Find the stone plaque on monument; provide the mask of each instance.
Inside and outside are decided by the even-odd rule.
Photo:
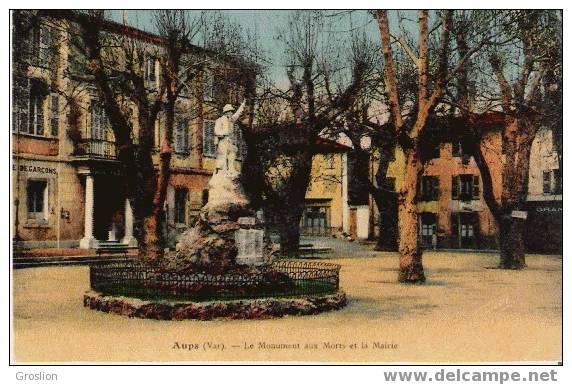
[[[238,252],[236,259],[236,263],[250,265],[260,265],[264,264],[264,243],[263,239],[264,233],[263,229],[241,228],[235,232],[235,240]],[[241,225],[255,225],[257,220],[253,217],[243,217],[238,220]]]

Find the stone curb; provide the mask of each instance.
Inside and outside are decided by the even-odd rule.
[[[119,296],[106,296],[94,291],[87,291],[83,299],[84,306],[94,310],[126,316],[132,318],[141,318],[161,320],[182,320],[186,319],[205,320],[211,320],[216,318],[237,319],[264,319],[281,317],[285,315],[309,315],[342,308],[347,304],[346,294],[341,290],[333,294],[318,295],[284,298],[268,298],[210,302],[196,302],[186,301],[176,302],[160,301],[154,302],[141,300],[136,298]]]

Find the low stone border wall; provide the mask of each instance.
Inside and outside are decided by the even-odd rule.
[[[163,301],[151,302],[129,297],[117,296],[106,296],[94,291],[88,291],[84,296],[83,302],[85,307],[103,312],[112,313],[135,318],[142,318],[162,320],[181,320],[185,319],[210,320],[217,318],[238,319],[264,319],[280,317],[287,315],[308,315],[343,308],[347,303],[346,294],[342,291],[333,294],[315,295],[292,298],[270,298],[209,302],[171,302]]]

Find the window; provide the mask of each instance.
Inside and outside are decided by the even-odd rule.
[[[437,144],[429,144],[427,155],[427,159],[436,159],[440,157],[440,143],[435,143]]]
[[[68,55],[69,63],[69,67],[72,74],[83,74],[87,73],[87,59],[85,54],[86,50],[85,44],[82,37],[78,33],[70,32],[70,51]]]
[[[174,223],[185,224],[187,223],[186,217],[187,197],[188,193],[186,188],[175,188],[175,199],[174,206],[175,204],[174,215]]]
[[[205,120],[203,124],[203,155],[206,157],[216,157],[216,147],[214,141],[214,132],[215,122],[211,120]]]
[[[552,181],[552,172],[550,171],[543,171],[543,193],[547,194],[551,193]]]
[[[480,229],[478,213],[472,212],[459,212],[451,214],[451,234],[453,238],[453,242],[452,246],[456,248],[477,248],[479,245]]]
[[[435,176],[421,176],[418,192],[418,200],[425,201],[433,201],[438,200],[439,194],[439,178]]]
[[[466,201],[473,200],[478,200],[480,192],[479,183],[479,176],[468,174],[461,174],[463,175],[452,176],[452,199],[457,200],[462,200]]]
[[[44,135],[44,116],[43,112],[45,96],[37,90],[33,89],[30,95],[30,101],[29,106],[30,110],[29,123],[28,133],[35,135],[42,136]]]
[[[91,110],[91,139],[105,140],[107,138],[105,136],[107,127],[109,126],[109,122],[104,108],[97,99],[92,99]]]
[[[48,67],[51,65],[52,61],[54,47],[53,46],[53,35],[51,30],[45,25],[40,25],[32,30],[32,42],[30,55],[33,64],[42,67]]]
[[[47,181],[29,180],[27,186],[27,204],[28,218],[38,220],[47,220]]]
[[[560,194],[562,191],[562,180],[561,173],[559,169],[549,170],[543,171],[543,193],[548,194]]]
[[[51,136],[56,137],[58,136],[59,112],[59,97],[57,93],[52,93],[50,99],[50,132]]]
[[[177,120],[176,127],[176,134],[175,149],[176,153],[183,154],[188,154],[188,141],[189,143],[188,136],[189,132],[188,131],[188,120],[184,119],[180,119],[182,120]]]
[[[145,82],[149,85],[153,86],[156,80],[156,59],[153,57],[148,57],[145,59],[144,72],[144,76]]]
[[[329,229],[330,223],[330,206],[308,206],[310,207],[305,207],[302,220],[302,229],[305,233],[310,234],[322,234],[326,233]]]
[[[436,214],[432,213],[423,212],[419,214],[420,230],[420,239],[422,246],[428,247],[429,246],[437,246],[432,243],[437,240],[433,238],[436,234]]]
[[[206,101],[212,101],[214,97],[214,78],[213,74],[209,71],[205,71],[203,77],[203,100]]]
[[[30,81],[28,78],[20,77],[16,77],[13,84],[14,88],[12,93],[13,99],[13,114],[12,129],[16,132],[28,133],[29,129],[28,123],[30,96]]]

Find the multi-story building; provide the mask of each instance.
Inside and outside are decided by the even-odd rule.
[[[15,247],[24,248],[51,247],[75,247],[92,248],[102,241],[121,241],[133,246],[136,242],[133,236],[133,217],[122,180],[123,172],[117,159],[113,133],[94,84],[76,51],[78,37],[73,34],[70,20],[51,15],[41,17],[32,24],[15,21],[13,45],[12,186],[13,234]],[[182,92],[177,102],[171,171],[166,201],[168,234],[176,234],[187,227],[202,205],[206,196],[205,190],[214,166],[214,122],[224,104],[230,100],[229,84],[207,69],[189,85],[200,92]],[[143,46],[145,87],[152,93],[160,87],[160,65],[154,53],[164,44],[161,37],[121,24],[106,21],[103,26],[105,34],[132,38]],[[153,160],[157,168],[160,139],[165,128],[165,117],[160,114],[155,124]],[[130,106],[134,139],[138,136],[137,109]],[[214,66],[229,65],[215,62]],[[227,85],[217,87],[221,82]]]
[[[527,203],[527,211],[528,215],[525,242],[528,250],[536,252],[557,252],[562,253],[563,237],[562,173],[560,169],[559,154],[553,143],[553,134],[551,130],[544,128],[539,130],[532,144]]]
[[[473,158],[464,155],[461,143],[444,143],[436,150],[435,157],[427,162],[424,172],[419,181],[417,201],[417,208],[419,216],[419,243],[424,247],[458,248],[467,249],[495,248],[496,244],[495,236],[496,232],[495,221],[482,196],[482,182],[479,170]],[[500,195],[502,187],[500,158],[497,153],[500,149],[500,136],[496,133],[488,135],[483,141],[482,150],[493,176],[493,191],[496,197]]]
[[[423,174],[419,179],[417,203],[419,226],[419,243],[426,248],[485,249],[494,249],[498,248],[496,223],[483,198],[482,183],[480,172],[473,158],[464,153],[461,142],[441,143],[435,147],[430,160],[426,163]],[[562,251],[562,177],[559,168],[558,154],[552,144],[552,131],[542,128],[537,134],[532,146],[530,160],[527,230],[525,241],[529,251]],[[484,139],[481,148],[484,156],[487,160],[492,178],[493,195],[500,198],[502,190],[502,150],[500,132],[493,129]],[[369,232],[361,234],[360,238],[372,238],[379,235],[378,212],[374,202],[371,198],[362,202],[368,205],[367,217],[361,222],[370,223]],[[395,187],[399,188],[404,160],[401,154],[397,151],[394,159],[390,164],[387,175],[395,180]],[[499,114],[490,114],[483,117],[484,123],[492,125],[502,123],[503,117]],[[371,178],[375,173],[377,164],[371,163]]]
[[[348,221],[347,214],[348,201],[347,170],[347,153],[351,148],[337,141],[320,138],[317,145],[318,153],[313,157],[310,183],[307,190],[305,200],[305,206],[301,222],[301,233],[308,235],[330,235],[342,232],[344,225]]]

